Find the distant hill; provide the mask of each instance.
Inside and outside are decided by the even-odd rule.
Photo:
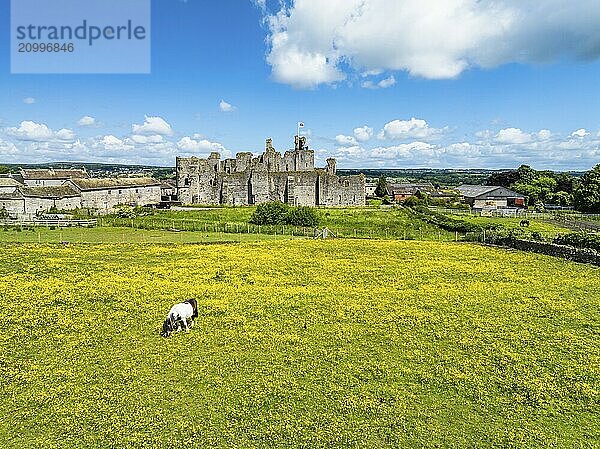
[[[339,175],[350,175],[363,174],[369,179],[374,180],[382,176],[399,183],[411,183],[424,181],[429,182],[437,186],[457,186],[463,184],[485,184],[491,174],[507,171],[512,169],[430,169],[426,168],[414,169],[337,169]],[[94,177],[133,175],[140,174],[149,175],[158,179],[167,179],[175,177],[175,168],[166,166],[115,164],[76,162],[54,162],[43,164],[0,164],[2,166],[6,167],[12,172],[17,172],[19,168],[84,168]],[[568,172],[577,178],[583,174],[579,172]]]
[[[160,179],[164,179],[173,178],[175,174],[175,167],[165,167],[146,165],[110,164],[98,163],[76,162],[52,162],[54,163],[36,164],[0,164],[1,165],[8,168],[11,172],[16,172],[21,168],[53,168],[57,169],[80,168],[84,168],[94,177],[105,177],[116,176],[137,175],[142,174],[151,176]]]

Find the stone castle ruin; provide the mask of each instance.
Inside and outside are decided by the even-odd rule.
[[[176,162],[176,171],[177,191],[179,200],[185,204],[228,205],[251,205],[274,201],[278,201],[297,206],[362,206],[366,203],[365,180],[364,175],[352,176],[336,176],[336,159],[327,159],[327,165],[324,169],[314,168],[314,151],[306,148],[306,138],[295,136],[295,150],[286,151],[283,156],[273,148],[271,139],[267,139],[265,153],[255,158],[251,152],[238,153],[234,159],[220,160],[220,153],[211,153],[208,159],[177,157]]]

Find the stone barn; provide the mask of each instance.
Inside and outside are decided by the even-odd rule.
[[[87,208],[103,210],[111,209],[118,205],[142,206],[153,205],[158,205],[161,201],[161,182],[152,178],[85,178],[81,179],[72,179],[64,183],[73,188],[81,197],[81,203],[83,208]]]
[[[70,179],[83,178],[88,178],[89,176],[85,169],[20,169],[19,174],[13,177],[26,186],[35,187],[60,186]]]
[[[61,186],[31,187],[20,186],[13,193],[0,193],[0,209],[4,209],[10,217],[17,218],[30,218],[53,209],[64,210],[70,210],[81,207],[81,197],[78,192],[68,186]]]
[[[282,155],[273,148],[271,139],[267,139],[264,154],[254,157],[252,153],[238,153],[234,159],[220,160],[220,153],[212,153],[207,159],[178,157],[176,161],[176,173],[178,198],[183,204],[230,205],[251,205],[274,201],[280,201],[291,205],[314,206],[363,206],[366,202],[365,179],[364,175],[352,176],[336,176],[336,159],[327,159],[327,167],[320,169],[314,167],[314,151],[306,148],[306,138],[296,136],[294,150],[287,151]]]
[[[14,193],[20,185],[21,186],[23,185],[22,184],[16,180],[10,177],[0,177],[0,194],[7,194]]]

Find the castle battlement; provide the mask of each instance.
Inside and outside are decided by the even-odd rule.
[[[256,157],[250,152],[237,153],[235,158],[220,160],[220,153],[211,153],[207,159],[193,157],[176,159],[177,189],[180,201],[187,204],[214,204],[249,205],[272,201],[280,201],[295,205],[328,206],[365,205],[365,180],[363,176],[337,177],[335,159],[327,159],[327,168],[319,169],[314,166],[314,151],[307,148],[305,137],[295,137],[295,149],[286,151],[283,155],[274,149],[271,138],[266,140],[265,151]]]

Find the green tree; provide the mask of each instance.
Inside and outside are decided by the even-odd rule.
[[[10,173],[10,169],[8,167],[1,165],[0,166],[0,174],[6,174]]]
[[[574,193],[574,205],[577,210],[588,213],[600,213],[600,163],[582,176],[578,185]]]
[[[537,175],[536,171],[529,166],[527,165],[521,165],[517,170],[518,181],[522,183],[531,183],[537,176]]]
[[[564,206],[568,206],[573,204],[573,195],[567,192],[563,191],[559,191],[557,192],[552,194],[550,198],[550,202],[557,205]]]
[[[386,197],[387,193],[387,180],[385,176],[380,176],[378,180],[377,185],[375,192],[375,195],[380,198]]]

